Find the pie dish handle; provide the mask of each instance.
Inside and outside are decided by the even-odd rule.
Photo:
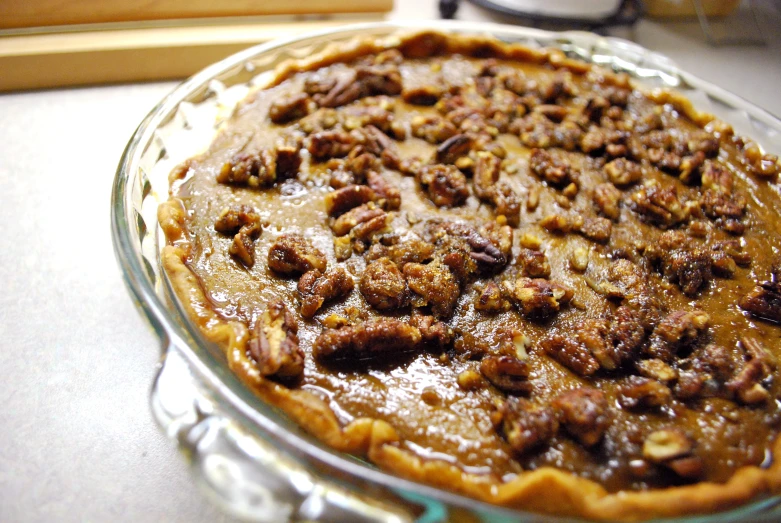
[[[318,477],[295,459],[285,454],[270,442],[247,430],[220,409],[210,398],[207,385],[200,379],[179,348],[172,342],[164,351],[161,367],[153,383],[150,400],[154,418],[168,437],[177,441],[180,449],[188,458],[194,476],[200,488],[220,508],[244,521],[263,522],[306,521],[357,521],[399,523],[416,519],[407,510],[365,497],[336,483]]]

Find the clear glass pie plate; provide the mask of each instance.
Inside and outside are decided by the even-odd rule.
[[[205,492],[230,514],[253,521],[317,520],[330,521],[554,521],[551,517],[503,509],[386,474],[366,461],[331,450],[298,428],[279,411],[262,402],[230,372],[220,349],[205,340],[180,307],[159,264],[164,239],[157,223],[157,205],[168,198],[168,173],[180,162],[204,150],[237,103],[253,88],[268,82],[275,67],[286,60],[306,58],[330,46],[369,36],[384,38],[395,33],[426,29],[469,35],[491,35],[502,40],[531,46],[560,48],[568,55],[617,71],[625,71],[647,88],[668,87],[682,92],[699,110],[712,113],[733,126],[738,133],[754,138],[768,152],[781,153],[781,121],[744,100],[678,69],[670,59],[626,41],[579,32],[556,33],[511,26],[450,22],[361,24],[264,44],[238,53],[209,67],[182,83],[146,116],[130,140],[118,166],[112,194],[112,227],[115,250],[126,282],[138,306],[162,341],[162,362],[151,392],[151,409],[162,430],[180,446]],[[781,519],[781,497],[760,500],[736,510],[707,517],[692,517],[688,521],[764,521]]]

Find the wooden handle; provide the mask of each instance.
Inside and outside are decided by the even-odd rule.
[[[191,75],[208,65],[247,47],[279,37],[342,26],[345,20],[217,25],[213,26],[151,28],[29,35],[0,37],[0,91],[5,91],[96,84],[173,79],[180,79]],[[355,23],[381,20],[380,15],[350,20]]]
[[[365,13],[387,12],[393,8],[393,0],[305,0],[283,1],[257,0],[148,0],[144,1],[112,0],[0,0],[0,29],[58,25],[196,18],[294,14]]]

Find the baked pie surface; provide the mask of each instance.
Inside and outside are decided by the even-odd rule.
[[[230,367],[255,391],[332,447],[364,456],[391,472],[494,503],[543,512],[601,518],[640,519],[724,509],[778,490],[779,470],[774,454],[779,423],[777,367],[781,297],[779,278],[778,161],[673,94],[638,90],[629,80],[560,56],[484,40],[428,33],[402,38],[395,47],[366,42],[281,69],[275,82],[246,99],[206,152],[182,164],[171,176],[171,199],[158,212],[168,243],[162,260],[181,300],[206,336],[224,346]]]

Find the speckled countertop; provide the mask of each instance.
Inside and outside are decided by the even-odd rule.
[[[0,521],[219,521],[225,519],[196,489],[176,446],[157,431],[148,408],[148,394],[159,357],[159,343],[138,314],[126,290],[112,252],[109,222],[109,198],[114,171],[126,141],[145,114],[175,86],[174,82],[0,94],[0,221],[3,233],[0,254],[0,341]],[[642,21],[632,33],[621,29],[614,33],[674,58],[682,67],[741,96],[776,115],[781,115],[781,4],[769,0],[757,2],[767,46],[761,47],[708,47],[697,24]],[[434,18],[437,14],[435,1],[398,0],[391,18]],[[468,3],[460,8],[458,19],[506,22]]]

